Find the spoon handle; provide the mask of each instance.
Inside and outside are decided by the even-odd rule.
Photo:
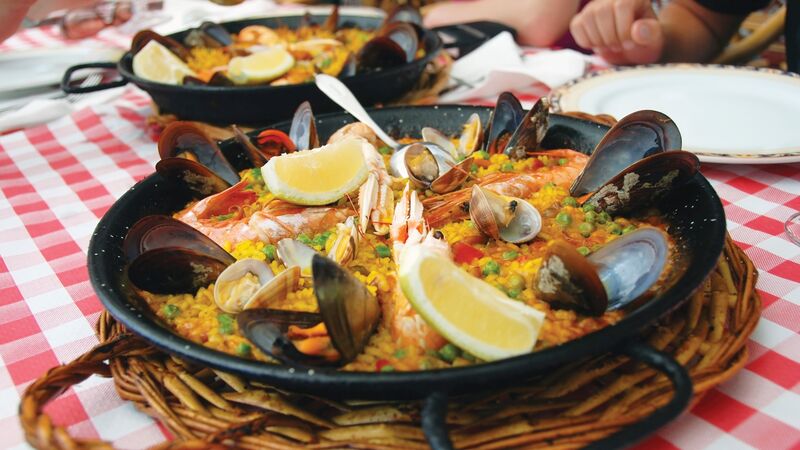
[[[369,126],[384,143],[394,148],[398,148],[399,144],[387,134],[375,123],[345,84],[336,78],[325,74],[316,74],[315,79],[317,87],[332,100],[346,111],[352,115],[359,121]]]

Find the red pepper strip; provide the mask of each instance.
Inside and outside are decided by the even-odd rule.
[[[544,163],[540,160],[537,158],[532,158],[531,161],[532,161],[531,165],[533,170],[537,169],[541,167],[544,167]]]
[[[279,130],[269,129],[261,132],[257,137],[257,141],[260,146],[270,149],[275,148],[282,148],[281,153],[292,152],[296,150],[296,147],[289,136],[285,133]]]
[[[480,250],[460,241],[454,244],[452,248],[455,262],[461,264],[467,264],[471,262],[484,256],[484,253]]]
[[[380,372],[382,369],[384,367],[390,364],[390,361],[389,361],[385,359],[381,359],[377,360],[375,365],[376,367],[376,372]]]

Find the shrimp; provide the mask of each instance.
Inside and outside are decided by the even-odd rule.
[[[387,170],[382,156],[377,151],[374,146],[378,141],[377,137],[371,129],[362,123],[358,122],[344,126],[335,132],[328,141],[329,144],[348,138],[357,138],[363,141],[362,152],[370,172],[365,183],[360,187],[358,200],[359,206],[359,227],[361,232],[365,233],[371,223],[376,235],[384,235],[389,233],[389,225],[392,220],[392,213],[394,209],[394,198],[391,186],[392,180]]]
[[[431,251],[451,257],[450,248],[439,231],[429,231],[422,216],[422,204],[413,190],[407,185],[397,205],[390,233],[393,243],[393,253],[396,264],[400,265],[405,249],[413,246],[420,245]],[[447,343],[446,339],[429,326],[425,320],[415,311],[396,282],[388,303],[384,307],[384,321],[391,332],[393,339],[404,344],[419,346],[423,348],[437,350]]]
[[[355,213],[349,208],[337,207],[312,207],[298,206],[278,200],[274,200],[247,218],[244,213],[244,207],[253,204],[257,199],[257,193],[246,189],[248,182],[243,180],[222,192],[205,198],[177,214],[176,218],[201,232],[221,246],[226,243],[233,245],[246,240],[260,240],[266,243],[275,243],[281,239],[289,237],[293,238],[301,233],[316,234],[328,230]]]
[[[479,180],[478,184],[498,194],[512,197],[529,198],[546,184],[551,183],[561,186],[567,186],[578,176],[585,166],[589,156],[572,150],[563,149],[547,151],[540,154],[558,158],[567,158],[567,164],[553,167],[546,171],[539,171],[515,173],[494,173],[483,177]],[[454,192],[426,199],[423,203],[427,211],[426,218],[429,225],[435,227],[467,215],[462,206],[470,199],[471,188],[466,188]]]

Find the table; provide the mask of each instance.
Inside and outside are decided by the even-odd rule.
[[[130,86],[115,102],[87,108],[51,123],[0,136],[0,431],[0,448],[27,449],[17,417],[19,397],[27,386],[51,367],[72,360],[97,343],[92,327],[103,309],[88,281],[86,251],[94,226],[113,202],[137,181],[150,174],[157,159],[156,145],[145,133],[145,120],[150,111],[150,99],[142,92]],[[711,392],[690,411],[639,446],[644,449],[781,449],[800,448],[800,248],[783,236],[783,221],[794,211],[800,210],[800,164],[761,166],[704,164],[702,170],[724,201],[730,234],[761,270],[757,287],[763,300],[763,317],[749,342],[750,362],[736,377]],[[62,395],[48,407],[48,412],[75,435],[103,438],[122,448],[142,448],[162,442],[170,434],[156,422],[119,399],[110,380],[93,377]],[[32,30],[13,37],[0,50],[54,45],[60,40],[54,30]],[[530,102],[548,92],[544,85],[536,84],[517,92],[523,101]],[[98,39],[124,46],[125,38],[106,31]],[[475,99],[468,103],[492,105],[494,99]]]

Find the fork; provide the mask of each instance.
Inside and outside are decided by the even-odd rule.
[[[19,100],[0,108],[0,114],[13,111],[20,109],[30,103],[31,101],[39,98],[44,99],[51,99],[53,100],[64,99],[69,103],[74,105],[87,94],[69,94],[69,95],[62,93],[52,96],[52,92],[50,95],[40,95],[33,98],[23,98]],[[80,87],[89,87],[99,84],[102,80],[102,75],[99,73],[92,73],[85,78],[80,84]]]
[[[102,75],[99,73],[91,73],[81,82],[79,86],[83,88],[94,86],[98,84],[102,81]],[[71,104],[75,104],[88,93],[81,93],[79,94],[71,94],[65,95],[67,101]]]

